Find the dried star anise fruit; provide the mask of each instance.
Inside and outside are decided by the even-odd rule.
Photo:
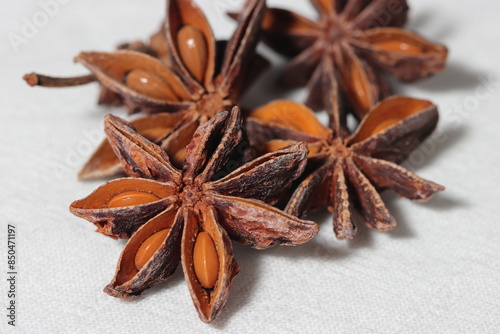
[[[52,86],[57,81],[74,85],[87,82],[94,76],[105,87],[100,99],[102,103],[104,93],[109,94],[108,100],[117,99],[116,94],[132,112],[142,110],[148,113],[166,112],[173,113],[141,118],[133,122],[140,133],[156,143],[162,142],[162,148],[172,155],[175,164],[180,165],[184,160],[184,149],[198,125],[206,121],[218,112],[230,109],[237,104],[237,100],[242,92],[268,65],[267,61],[255,53],[255,48],[262,18],[265,8],[265,0],[248,0],[235,33],[227,43],[216,43],[209,24],[203,13],[192,0],[168,0],[167,5],[167,13],[163,33],[159,32],[155,35],[154,50],[165,49],[161,53],[161,61],[142,52],[123,50],[111,53],[83,52],[75,59],[93,71],[92,75],[79,78],[58,79],[37,75],[31,80],[44,79],[37,84]],[[105,140],[85,165],[79,174],[80,180],[114,175],[121,170],[118,160],[111,152],[109,145]]]
[[[324,108],[322,96],[326,93],[321,84],[323,75],[321,63],[328,59],[334,62],[335,66],[331,68],[341,83],[342,88],[357,116],[361,118],[379,101],[390,94],[391,90],[384,73],[385,72],[403,81],[409,82],[429,76],[443,69],[447,56],[447,47],[433,43],[413,33],[400,29],[406,20],[408,8],[406,0],[310,0],[319,14],[319,21],[312,21],[298,14],[283,9],[269,8],[264,15],[262,37],[264,42],[276,51],[288,56],[294,57],[285,69],[280,84],[291,87],[307,85],[310,95],[305,103],[316,111]]]
[[[196,111],[209,116],[233,106],[242,89],[251,83],[244,79],[249,76],[253,78],[268,66],[268,62],[255,54],[255,47],[265,6],[265,0],[247,0],[236,31],[228,42],[216,42],[209,24],[200,8],[191,0],[168,0],[166,21],[162,30],[153,35],[150,47],[140,43],[125,44],[119,51],[110,53],[100,52],[83,52],[74,59],[91,70],[93,74],[74,78],[55,78],[33,73],[26,75],[25,79],[31,86],[62,87],[80,85],[97,80],[104,86],[121,96],[131,113],[141,111],[149,113],[159,112]],[[153,57],[148,57],[147,53],[159,55],[161,60]]]
[[[399,96],[390,97],[374,106],[365,116],[354,133],[350,134],[343,118],[339,114],[337,81],[331,75],[323,77],[322,83],[328,93],[325,97],[325,103],[330,119],[328,129],[319,123],[312,111],[303,105],[289,101],[277,101],[250,112],[247,122],[249,131],[267,138],[277,138],[263,144],[263,151],[271,151],[298,141],[308,142],[310,165],[302,181],[288,201],[285,212],[301,217],[306,211],[327,207],[334,215],[334,231],[338,239],[353,238],[357,229],[351,220],[350,208],[351,204],[359,205],[367,226],[378,231],[387,231],[396,228],[396,221],[387,209],[378,192],[388,188],[405,198],[423,201],[427,200],[438,191],[445,190],[442,186],[421,178],[397,164],[405,160],[414,149],[434,131],[438,120],[437,106],[428,101]],[[324,62],[322,67],[325,73],[333,73],[327,67],[333,65],[329,62]]]
[[[221,112],[198,128],[187,148],[186,162],[182,170],[176,169],[170,162],[170,158],[161,148],[135,132],[129,123],[109,114],[105,121],[105,128],[113,148],[122,161],[125,171],[133,178],[124,178],[111,181],[103,185],[87,197],[71,204],[71,212],[92,222],[98,226],[98,231],[114,238],[130,238],[121,255],[114,278],[104,291],[115,297],[127,298],[139,296],[144,290],[171,277],[180,261],[195,306],[201,319],[206,322],[214,320],[225,304],[231,282],[240,269],[233,257],[230,238],[259,249],[267,248],[276,244],[297,245],[308,241],[319,231],[316,223],[300,220],[265,203],[274,203],[279,196],[302,172],[306,163],[307,149],[305,143],[299,143],[263,156],[244,165],[223,177],[217,177],[233,157],[237,147],[244,137],[239,110],[236,106],[231,113]]]

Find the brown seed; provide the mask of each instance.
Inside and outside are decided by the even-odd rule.
[[[148,261],[158,249],[162,244],[164,240],[168,234],[171,229],[167,228],[159,231],[147,238],[140,246],[135,256],[134,263],[137,270],[140,270]]]
[[[374,43],[374,47],[375,46],[384,50],[394,52],[399,52],[409,54],[419,54],[423,53],[423,50],[419,47],[415,45],[403,42],[398,41],[394,41],[388,40],[389,41],[385,41]]]
[[[174,165],[179,166],[183,166],[184,163],[186,158],[186,147],[183,147],[175,153],[176,154],[172,157],[172,161]]]
[[[352,102],[357,110],[369,110],[371,105],[371,98],[369,94],[371,90],[369,84],[366,80],[364,74],[361,70],[361,66],[357,66],[353,62],[349,69],[349,73],[344,73],[346,74],[345,79],[347,78],[348,86],[352,90],[348,93],[355,95],[353,96],[357,98]]]
[[[167,132],[165,128],[159,127],[157,128],[153,128],[146,130],[140,132],[141,135],[151,141],[155,142],[159,139],[165,136]]]
[[[179,101],[178,97],[174,93],[166,82],[156,75],[147,71],[139,69],[136,69],[129,72],[126,77],[126,85],[132,89],[142,94],[152,98],[177,102]]]
[[[177,37],[177,41],[181,58],[184,64],[197,81],[202,82],[206,70],[208,57],[208,51],[206,39],[201,31],[191,25],[184,25],[178,32]]]
[[[296,143],[296,141],[292,140],[287,140],[275,139],[270,141],[263,144],[263,150],[262,150],[264,154],[266,153],[273,152]]]
[[[257,118],[262,121],[297,130],[316,136],[323,138],[327,137],[329,133],[313,115],[313,112],[305,106],[294,101],[282,100],[278,100],[265,105],[252,111],[249,116]]]
[[[214,287],[218,277],[219,267],[218,255],[213,240],[207,232],[199,233],[195,242],[193,254],[193,260],[194,270],[200,284],[207,289],[211,289]]]
[[[388,118],[381,122],[376,126],[374,130],[372,130],[372,134],[375,134],[395,124],[401,120],[397,118]]]
[[[153,194],[143,192],[139,191],[128,191],[119,194],[111,199],[108,204],[108,208],[122,207],[129,206],[144,204],[156,201],[160,199],[160,198]]]

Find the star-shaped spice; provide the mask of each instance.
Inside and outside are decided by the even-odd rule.
[[[94,76],[105,88],[101,93],[101,100],[110,103],[122,100],[131,112],[142,111],[149,113],[165,112],[174,113],[144,118],[133,122],[139,132],[157,144],[163,141],[162,148],[170,154],[175,164],[180,165],[184,160],[183,149],[191,139],[192,135],[199,124],[204,122],[222,110],[229,110],[237,104],[237,100],[242,92],[269,63],[255,54],[255,47],[265,7],[265,0],[248,0],[235,33],[227,43],[216,43],[209,24],[200,8],[191,0],[168,0],[163,34],[157,33],[150,44],[154,45],[154,50],[167,49],[159,52],[162,60],[150,56],[142,52],[123,50],[111,53],[95,52],[83,52],[76,59],[91,70]],[[80,179],[85,179],[115,175],[120,170],[120,165],[107,143],[104,141],[79,174]],[[54,83],[57,79],[36,75],[25,78],[33,84]],[[66,79],[60,82],[76,84],[79,80]],[[89,82],[88,77],[82,83]]]
[[[328,59],[336,64],[332,69],[356,114],[361,118],[380,100],[390,94],[390,87],[385,77],[384,72],[408,82],[427,77],[443,69],[447,55],[446,47],[431,42],[413,33],[400,29],[406,20],[408,8],[406,0],[310,0],[319,14],[319,21],[312,21],[296,13],[281,9],[271,8],[266,11],[263,22],[263,41],[279,53],[294,57],[285,69],[280,82],[286,86],[302,86],[307,84],[310,94],[305,104],[316,110],[324,109],[322,95],[326,93],[321,84],[323,75],[321,63]]]
[[[333,76],[324,76],[322,83],[329,93],[325,97],[325,104],[330,117],[330,128],[324,127],[316,118],[313,112],[303,105],[289,101],[277,101],[250,112],[248,120],[249,131],[264,138],[278,138],[263,144],[263,151],[271,151],[291,144],[298,140],[308,142],[310,165],[305,177],[291,197],[285,211],[291,214],[299,216],[304,214],[306,210],[327,207],[334,215],[334,231],[338,239],[353,238],[357,229],[351,219],[350,207],[352,203],[360,206],[366,225],[379,231],[388,231],[396,227],[396,222],[385,206],[379,194],[382,189],[391,189],[402,197],[423,201],[427,200],[438,191],[445,190],[442,186],[419,177],[399,165],[424,140],[432,133],[436,126],[438,119],[437,107],[428,101],[399,96],[387,98],[372,108],[362,120],[355,132],[350,135],[339,113],[337,84]],[[326,61],[323,66],[326,73],[332,73],[327,67],[333,65]]]
[[[176,169],[170,162],[169,156],[158,146],[141,136],[125,121],[110,115],[106,117],[105,128],[113,148],[121,160],[127,173],[136,178],[123,178],[108,182],[87,197],[71,204],[71,212],[94,223],[101,233],[116,238],[130,238],[120,258],[115,276],[104,291],[112,296],[126,298],[137,296],[150,287],[167,279],[181,262],[193,301],[201,319],[206,322],[213,321],[226,302],[231,282],[240,269],[233,257],[230,238],[259,249],[267,248],[276,244],[295,245],[309,241],[318,231],[317,225],[287,214],[265,203],[274,203],[280,195],[302,172],[306,163],[307,149],[305,144],[300,143],[263,156],[240,167],[228,174],[229,162],[239,154],[238,149],[243,137],[241,120],[239,110],[235,107],[231,113],[221,112],[197,129],[187,149],[185,166],[182,170]]]

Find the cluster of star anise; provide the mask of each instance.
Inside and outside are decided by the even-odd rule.
[[[319,13],[319,21],[312,21],[293,12],[265,7],[265,0],[247,0],[241,13],[229,14],[239,22],[229,41],[216,41],[204,15],[193,0],[167,0],[167,15],[160,29],[147,43],[135,42],[121,45],[116,52],[83,52],[75,58],[90,70],[92,74],[70,78],[55,78],[32,73],[24,77],[31,86],[66,87],[98,81],[101,87],[98,103],[113,106],[125,105],[130,113],[141,112],[146,115],[128,122],[113,115],[105,116],[105,129],[108,139],[100,145],[79,174],[79,178],[120,177],[104,184],[87,197],[70,204],[71,212],[94,223],[98,232],[110,237],[128,239],[111,282],[104,291],[112,296],[126,298],[138,296],[145,290],[171,276],[180,262],[195,306],[202,321],[210,322],[218,315],[226,302],[230,285],[240,270],[232,252],[231,239],[261,250],[275,245],[297,245],[308,241],[318,233],[318,224],[300,219],[309,210],[327,209],[333,213],[335,235],[340,239],[353,238],[356,230],[350,214],[352,207],[360,210],[367,226],[378,231],[387,231],[396,227],[396,223],[381,199],[380,192],[388,188],[405,198],[425,201],[444,187],[419,177],[399,165],[435,129],[438,119],[437,107],[429,101],[392,95],[385,73],[407,82],[429,76],[443,69],[447,53],[446,48],[400,28],[406,21],[408,7],[405,0],[310,0]],[[239,96],[270,63],[255,52],[259,38],[278,52],[293,57],[283,73],[280,84],[289,87],[306,85],[310,93],[306,104],[315,110],[325,109],[329,117],[328,126],[321,124],[312,110],[298,102],[279,100],[241,114],[238,104]],[[350,128],[347,121],[352,112],[358,123],[355,129]]]

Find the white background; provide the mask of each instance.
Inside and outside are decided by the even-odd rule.
[[[441,121],[433,138],[411,158],[408,167],[423,177],[445,185],[448,189],[427,203],[415,203],[386,192],[383,196],[400,225],[391,233],[379,234],[360,225],[355,241],[338,241],[333,237],[330,214],[320,214],[310,217],[321,223],[321,232],[311,243],[295,248],[278,247],[265,251],[258,251],[235,244],[235,254],[242,271],[235,279],[226,308],[217,321],[208,326],[198,319],[180,269],[169,281],[146,292],[142,298],[133,302],[114,299],[101,291],[111,278],[124,243],[95,234],[93,225],[68,213],[69,202],[87,195],[103,181],[78,182],[75,175],[102,134],[102,115],[111,112],[124,117],[123,109],[108,109],[96,105],[97,85],[59,90],[27,87],[20,77],[30,71],[67,76],[87,73],[82,66],[73,64],[72,58],[83,50],[112,50],[117,43],[146,37],[157,28],[164,13],[164,1],[73,1],[60,6],[57,13],[17,50],[8,40],[9,33],[21,34],[21,27],[43,9],[38,1],[3,2],[0,6],[0,213],[0,332],[37,333],[191,333],[195,332],[290,333],[306,332],[373,333],[497,333],[500,327],[500,176],[498,147],[500,135],[500,78],[498,28],[499,2],[495,1],[409,0],[411,8],[407,28],[450,47],[449,65],[444,73],[414,85],[398,84],[398,91],[416,97],[430,99],[440,107]],[[18,272],[16,328],[7,327],[6,237],[7,223],[17,227]],[[217,37],[228,37],[235,25],[223,15],[224,10],[238,8],[241,0],[198,1],[206,11]],[[269,93],[275,70],[264,77],[246,100],[252,105],[283,96]],[[269,5],[292,8],[313,18],[315,13],[307,1],[268,0]],[[302,100],[305,92],[299,91],[287,97]],[[268,52],[278,66],[285,60]]]

